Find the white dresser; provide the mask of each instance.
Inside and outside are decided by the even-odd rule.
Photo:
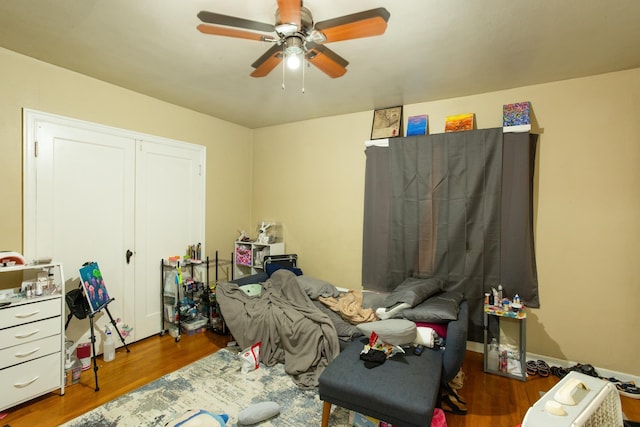
[[[0,385],[0,411],[60,388],[60,394],[64,394],[64,298],[60,295],[47,295],[30,298],[18,297],[17,293],[10,297],[5,292],[5,297],[0,302],[7,301],[12,304],[0,308]],[[38,270],[46,269],[55,270],[55,281],[59,284],[64,283],[62,268],[60,264],[48,264],[50,265],[27,266],[0,268],[0,275],[13,271],[13,276],[29,278],[36,275]]]

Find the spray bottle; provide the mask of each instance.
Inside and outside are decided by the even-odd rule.
[[[112,333],[108,325],[105,328],[105,332],[106,338],[104,343],[103,354],[103,358],[104,362],[109,362],[115,359],[115,343],[112,336]]]

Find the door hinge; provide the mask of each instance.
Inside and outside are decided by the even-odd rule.
[[[38,140],[34,141],[34,157],[38,157],[38,141],[36,141]]]

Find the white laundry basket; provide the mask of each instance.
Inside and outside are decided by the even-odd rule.
[[[528,410],[522,423],[522,427],[623,427],[623,420],[620,399],[615,386],[609,382],[577,372],[570,372]],[[561,416],[553,413],[560,412]]]

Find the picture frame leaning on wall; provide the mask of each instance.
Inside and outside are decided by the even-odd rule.
[[[379,139],[397,137],[402,135],[402,106],[398,106],[375,110],[373,120],[371,136],[371,139]]]

